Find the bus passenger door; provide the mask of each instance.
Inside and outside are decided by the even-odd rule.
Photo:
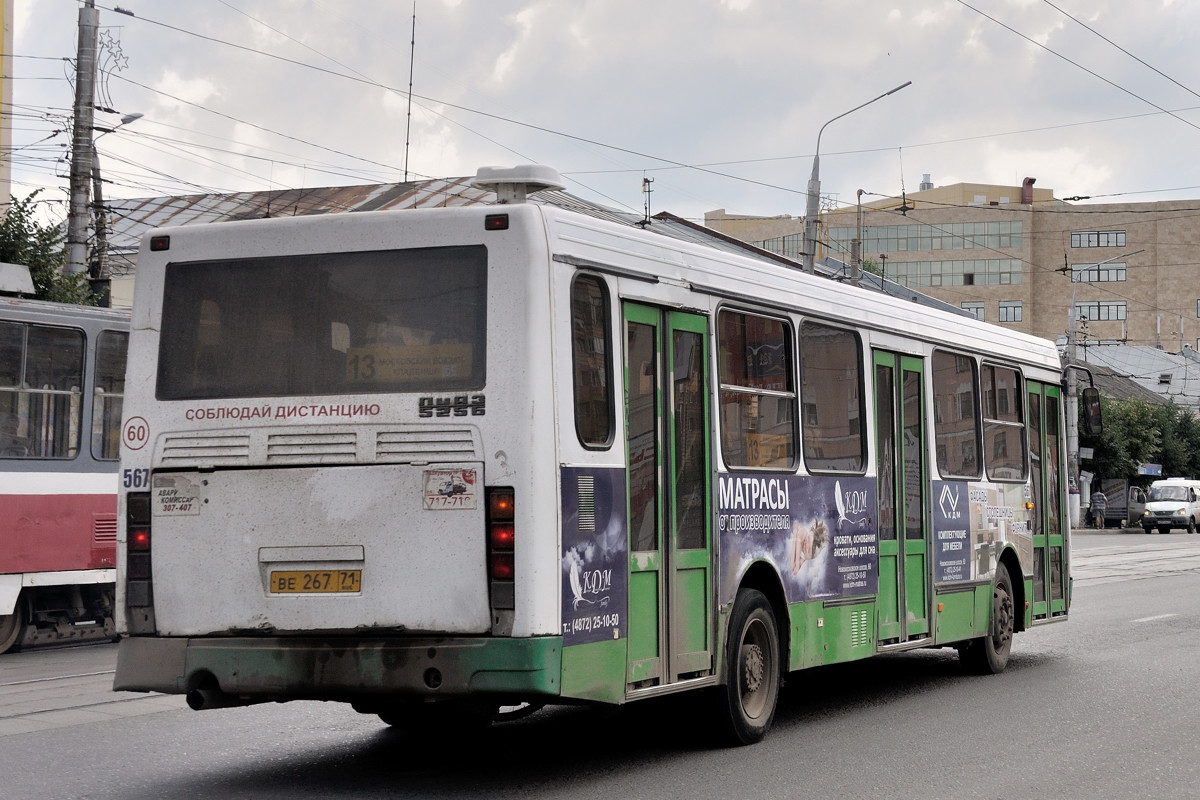
[[[1065,475],[1061,450],[1063,443],[1060,418],[1061,390],[1056,386],[1028,381],[1029,435],[1031,463],[1030,481],[1033,507],[1030,519],[1033,544],[1033,591],[1032,614],[1034,619],[1044,619],[1067,612],[1068,601],[1066,587],[1068,571],[1065,554],[1065,525],[1062,519]]]
[[[630,515],[629,638],[628,682],[631,689],[667,684],[712,671],[713,611],[711,595],[711,497],[707,355],[707,321],[705,317],[629,304],[624,307],[627,441]]]
[[[921,359],[878,350],[874,354],[879,526],[879,591],[877,600],[878,642],[883,645],[928,637],[929,633],[930,588],[927,522],[927,478],[923,367]]]

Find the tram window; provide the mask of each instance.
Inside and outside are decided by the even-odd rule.
[[[114,331],[102,331],[97,338],[91,441],[93,458],[104,460],[117,459],[119,455],[121,418],[123,401],[128,334]]]
[[[937,463],[940,474],[944,477],[978,478],[980,474],[980,426],[976,361],[972,357],[936,350],[933,356],[933,380]]]
[[[0,406],[0,458],[73,458],[78,454],[82,403],[84,337],[81,331],[50,326],[3,323],[0,330]]]
[[[598,276],[582,275],[573,282],[571,302],[573,374],[576,432],[584,446],[595,448],[609,446],[612,440],[613,420],[613,401],[611,387],[611,344],[609,302],[606,287]]]
[[[988,477],[994,480],[1017,481],[1025,479],[1026,452],[1022,386],[1020,373],[1015,369],[984,364],[982,372],[982,387],[985,460]]]
[[[727,466],[781,469],[793,469],[796,463],[796,401],[790,330],[782,320],[724,310],[718,317],[718,330],[721,436],[723,456]]]
[[[865,464],[866,432],[863,424],[861,363],[859,339],[855,332],[806,321],[800,329],[800,360],[801,394],[805,415],[803,421],[804,458],[808,469],[822,471],[862,472]]]

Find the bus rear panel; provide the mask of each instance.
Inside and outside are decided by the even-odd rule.
[[[538,470],[515,470],[535,445],[528,430],[499,423],[534,403],[532,387],[544,371],[512,368],[517,357],[549,346],[545,341],[526,344],[528,323],[547,311],[524,311],[526,276],[485,229],[483,208],[478,213],[404,212],[382,234],[374,219],[301,220],[290,237],[263,236],[280,227],[273,223],[221,226],[234,232],[215,240],[205,230],[177,229],[150,241],[139,270],[140,313],[135,320],[133,379],[152,389],[131,404],[125,427],[126,461],[146,490],[127,494],[123,507],[125,583],[121,587],[126,629],[116,688],[191,692],[194,704],[299,696],[370,701],[370,696],[398,693],[441,698],[480,692],[519,696],[555,692],[558,676],[557,614],[522,614],[539,583],[515,578],[548,571],[527,559],[537,536],[554,535],[553,521],[529,522]],[[313,252],[309,236],[325,242],[326,252]],[[509,235],[507,248],[532,246]]]

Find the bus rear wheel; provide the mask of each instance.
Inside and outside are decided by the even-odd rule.
[[[969,669],[980,674],[998,674],[1005,669],[1010,655],[1015,623],[1015,608],[1011,580],[1007,568],[1002,565],[997,568],[996,580],[993,586],[993,604],[989,634],[970,642],[961,652],[962,658]]]
[[[733,610],[726,647],[726,683],[724,687],[723,719],[726,735],[734,744],[750,744],[760,741],[770,728],[776,708],[781,681],[780,641],[774,613],[766,597],[757,590],[746,589],[739,592]]]
[[[498,707],[491,703],[464,700],[433,703],[407,702],[390,705],[377,711],[379,718],[386,724],[412,734],[443,738],[455,735],[466,735],[484,730],[495,718]]]

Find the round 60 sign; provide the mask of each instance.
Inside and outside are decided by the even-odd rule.
[[[125,420],[122,431],[122,440],[125,447],[131,450],[140,450],[146,445],[149,439],[149,426],[146,420],[138,415]]]

